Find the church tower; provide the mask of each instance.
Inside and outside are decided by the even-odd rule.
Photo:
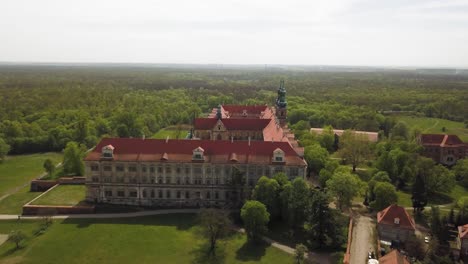
[[[286,125],[287,121],[286,122],[287,114],[287,107],[286,94],[286,90],[284,86],[284,80],[281,80],[280,83],[280,87],[279,87],[277,92],[278,96],[277,97],[275,106],[276,110],[276,116],[281,126],[282,126]]]

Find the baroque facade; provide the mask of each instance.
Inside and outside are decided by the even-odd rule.
[[[278,91],[278,97],[275,109],[267,106],[219,106],[206,118],[195,119],[191,138],[184,140],[160,139],[104,138],[85,158],[85,166],[87,193],[86,198],[88,202],[133,205],[163,208],[219,206],[239,206],[244,199],[249,196],[252,188],[261,176],[270,177],[279,172],[285,173],[290,180],[296,177],[305,177],[307,165],[303,158],[303,149],[299,147],[285,123],[286,111],[284,82],[282,82]]]

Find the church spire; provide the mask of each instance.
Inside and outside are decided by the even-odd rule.
[[[221,105],[218,105],[217,110],[216,117],[218,120],[222,119]]]
[[[280,87],[279,87],[277,92],[278,96],[277,96],[275,108],[276,108],[276,116],[281,126],[287,125],[286,124],[287,110],[286,91],[285,87],[284,86],[284,80],[281,80],[280,83]]]

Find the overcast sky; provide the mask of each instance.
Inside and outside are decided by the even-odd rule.
[[[0,0],[0,61],[49,62],[124,62],[179,63],[260,64],[358,65],[397,66],[441,66],[468,67],[468,0],[391,0],[387,1],[379,0],[302,0],[298,1],[250,0],[237,1],[225,0],[167,0],[163,1],[76,0]]]

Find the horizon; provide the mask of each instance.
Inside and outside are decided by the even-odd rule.
[[[152,1],[144,0],[133,2],[125,0],[115,1],[105,0],[97,2],[87,0],[68,3],[56,0],[34,1],[22,0],[18,1],[6,0],[0,12],[0,33],[3,38],[0,61],[18,63],[114,63],[255,65],[386,67],[445,68],[468,68],[468,0],[416,0],[409,3],[402,1],[340,0],[319,0],[315,1],[297,0],[289,3],[261,0],[242,2],[233,0],[193,2],[188,0],[164,1]]]

